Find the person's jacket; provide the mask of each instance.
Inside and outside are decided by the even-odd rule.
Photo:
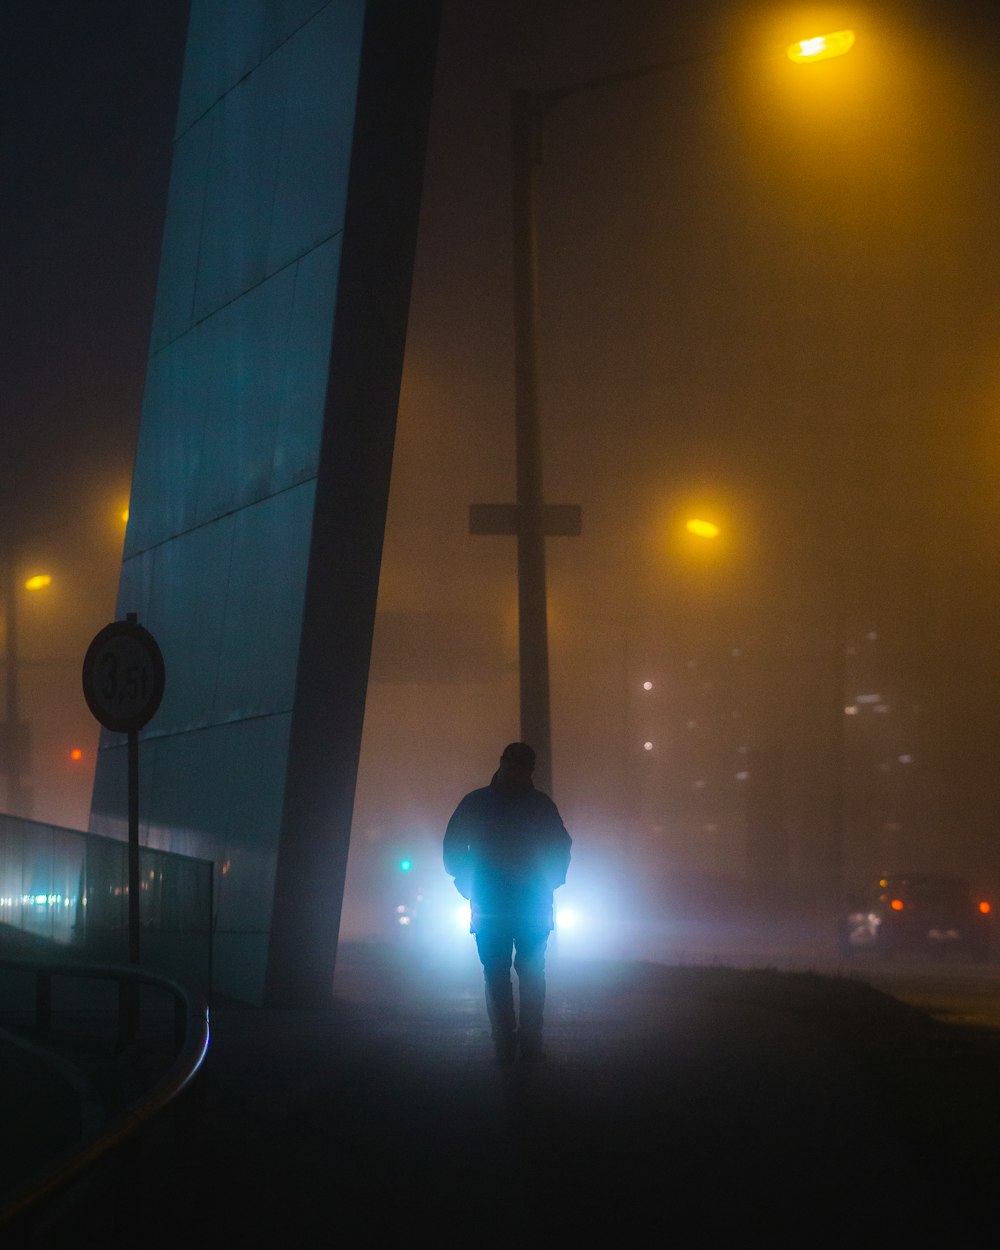
[[[553,891],[565,882],[572,843],[553,800],[530,783],[514,785],[495,775],[491,784],[465,795],[447,825],[444,841],[444,865],[460,893],[471,901],[472,933],[481,921],[492,919],[538,922],[552,929]]]

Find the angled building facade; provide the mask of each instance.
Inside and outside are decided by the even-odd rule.
[[[140,749],[140,840],[146,844],[215,862],[215,983],[220,992],[251,1003],[323,1001],[330,994],[361,733],[434,67],[439,5],[428,0],[193,0],[182,84],[157,296],[117,613],[135,612],[163,650],[168,681],[161,709],[142,733]],[[127,833],[125,739],[103,732],[89,828],[119,838]]]

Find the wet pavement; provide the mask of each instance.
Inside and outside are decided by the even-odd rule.
[[[493,1060],[477,966],[409,952],[350,946],[342,950],[332,1006],[327,1009],[271,1012],[224,1004],[213,1009],[210,1057],[192,1095],[112,1169],[106,1169],[35,1226],[36,1239],[58,1240],[81,1227],[107,1246],[269,1245],[294,1239],[459,1239],[489,1246],[510,1240],[664,1238],[678,1245],[880,1245],[913,1237],[963,1247],[992,1229],[1000,1064],[995,1040],[944,1026],[857,981],[774,971],[550,960],[546,1064],[500,1068]]]

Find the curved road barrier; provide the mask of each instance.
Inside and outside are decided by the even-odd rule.
[[[173,1060],[163,1075],[131,1105],[113,1116],[98,1135],[57,1157],[49,1166],[6,1198],[0,1210],[0,1230],[29,1215],[46,1199],[51,1199],[150,1122],[177,1099],[198,1074],[208,1050],[210,1037],[208,1003],[193,997],[178,983],[133,966],[84,964],[71,961],[57,963],[24,958],[0,957],[0,971],[18,972],[35,977],[35,1027],[40,1033],[52,1029],[52,985],[54,978],[79,978],[117,982],[119,986],[118,1029],[119,1045],[133,1037],[138,1023],[137,1005],[140,987],[144,985],[164,990],[172,997],[174,1006]]]

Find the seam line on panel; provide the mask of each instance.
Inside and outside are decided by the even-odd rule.
[[[318,475],[314,472],[298,481],[252,501],[238,505],[197,524],[176,532],[157,542],[130,552],[125,559],[130,560],[154,551],[179,538],[185,536],[245,510],[279,497],[289,491],[297,489],[309,482],[315,481]]]
[[[289,707],[273,711],[256,713],[241,717],[215,721],[207,724],[177,729],[152,731],[144,732],[140,738],[140,745],[147,742],[158,741],[201,733],[233,725],[239,725],[291,715],[293,709]],[[128,745],[123,735],[115,735],[116,739],[121,739],[98,747],[99,751],[123,750]]]
[[[272,279],[303,260],[317,250],[344,233],[343,228],[332,232],[263,277],[260,281],[256,282],[203,316],[193,320],[183,331],[166,341],[154,351],[150,353],[150,359],[154,358],[197,328],[250,293],[257,290]],[[201,240],[199,237],[199,264]]]
[[[272,57],[307,26],[316,20],[328,8],[332,0],[324,5],[292,31],[265,56],[261,56],[257,63],[248,70],[239,79],[232,83],[218,96],[196,117],[187,125],[183,131],[178,131],[174,137],[175,143],[186,134],[216,107],[229,94],[255,73]]]

